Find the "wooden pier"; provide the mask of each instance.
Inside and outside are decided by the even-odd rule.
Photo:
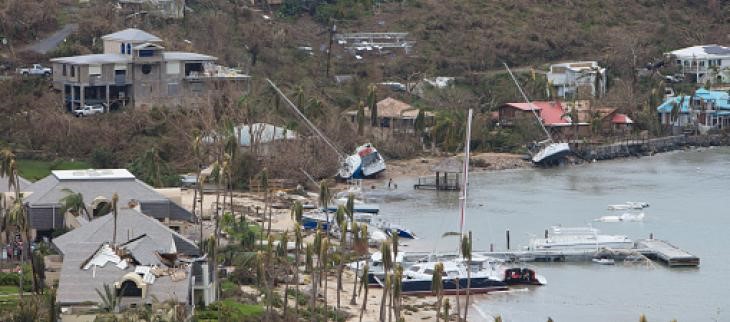
[[[697,256],[691,254],[665,241],[656,239],[648,239],[644,240],[636,241],[637,251],[645,256],[651,259],[660,261],[670,267],[694,267],[699,266],[700,260]]]
[[[463,172],[463,160],[459,158],[454,157],[441,160],[438,164],[432,167],[431,170],[436,174],[433,176],[423,176],[418,178],[418,183],[414,184],[414,189],[448,190],[460,190],[460,183],[459,178]]]

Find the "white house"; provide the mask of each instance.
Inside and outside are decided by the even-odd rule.
[[[684,48],[669,52],[665,54],[675,66],[681,66],[681,72],[686,78],[698,83],[704,83],[708,81],[715,83],[725,83],[730,81],[730,47],[726,47],[714,44],[703,45]]]
[[[593,97],[598,97],[604,94],[606,90],[606,69],[599,66],[596,61],[580,61],[576,62],[569,62],[550,65],[550,70],[547,74],[548,81],[555,90],[558,97],[565,98],[577,98],[576,95],[580,96],[589,95]]]

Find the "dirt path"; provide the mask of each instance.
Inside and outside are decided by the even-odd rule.
[[[23,48],[21,51],[32,51],[41,54],[46,54],[51,51],[55,49],[62,41],[72,33],[78,30],[78,24],[68,24],[64,25],[61,29],[57,31],[45,38],[37,41]]]

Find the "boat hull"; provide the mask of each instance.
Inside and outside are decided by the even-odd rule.
[[[472,277],[469,290],[470,294],[480,294],[498,291],[508,290],[508,284],[486,277]],[[432,288],[432,281],[429,279],[404,279],[402,282],[402,289],[401,293],[404,295],[434,295]],[[451,278],[447,278],[442,281],[443,285],[443,294],[448,295],[452,295],[457,294],[457,279]],[[459,294],[465,294],[469,280],[466,278],[458,279],[459,288],[458,289]],[[374,277],[381,287],[383,286],[383,281],[376,276]]]
[[[533,164],[540,166],[548,166],[557,164],[563,159],[570,154],[571,151],[568,143],[551,143],[539,150],[538,153],[533,156],[532,160]]]

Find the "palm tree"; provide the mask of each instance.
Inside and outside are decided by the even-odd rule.
[[[435,265],[434,270],[432,277],[432,292],[436,295],[437,299],[436,304],[436,322],[440,321],[440,312],[442,303],[443,295],[443,285],[442,276],[444,269],[443,263],[440,262]]]
[[[200,236],[201,246],[203,242],[204,241],[203,220],[204,220],[203,216],[204,212],[203,203],[204,195],[203,190],[203,186],[206,180],[206,176],[202,175],[200,171],[199,170],[199,175],[197,179],[196,191],[198,191],[200,207],[200,214],[199,219],[200,221],[199,225],[200,231]]]
[[[320,208],[322,208],[326,215],[326,222],[328,223],[326,231],[327,235],[329,235],[329,229],[330,225],[329,216],[329,209],[328,211],[329,203],[332,198],[329,188],[325,180],[321,180],[320,183],[320,187],[319,200]]]
[[[464,311],[464,320],[468,322],[468,310],[470,303],[471,272],[472,252],[472,231],[468,231],[468,236],[463,236],[460,249],[462,257],[467,260],[467,278],[466,301]]]
[[[194,160],[197,172],[196,173],[196,184],[199,184],[199,180],[201,175],[201,158],[202,158],[200,149],[202,144],[202,140],[200,134],[196,132],[194,136],[193,140],[191,144],[192,156]],[[196,186],[194,192],[193,202],[192,207],[192,212],[194,216],[196,212],[198,187]],[[202,239],[202,231],[201,233],[201,241]],[[202,222],[202,215],[201,220]]]
[[[112,206],[113,216],[114,226],[113,237],[112,248],[113,246],[116,250],[117,243],[117,239],[116,238],[117,234],[118,212],[118,203],[119,197],[117,193],[114,193],[112,197]]]
[[[355,253],[356,269],[354,279],[352,295],[350,302],[350,305],[356,305],[358,277],[359,269],[360,257],[364,254],[362,253],[367,253],[367,235],[363,239],[361,235],[364,229],[366,235],[367,234],[367,227],[365,224],[361,230],[360,225],[351,220],[351,224],[352,230],[351,234],[352,238],[352,248]],[[363,240],[366,242],[363,245]]]
[[[153,147],[143,153],[139,160],[142,172],[142,176],[146,182],[150,182],[157,187],[162,186],[162,182],[161,178],[162,174],[162,170],[161,165],[163,161],[161,157],[157,148]]]
[[[61,191],[67,195],[59,200],[61,206],[60,212],[64,214],[67,212],[71,212],[74,216],[85,215],[88,221],[93,219],[86,206],[83,195],[80,193],[76,193],[70,189],[64,187]]]
[[[290,283],[289,277],[290,265],[287,257],[288,247],[288,230],[285,231],[280,237],[279,243],[277,249],[277,256],[281,258],[284,263],[284,267],[286,274],[285,276],[284,297],[283,313],[285,320],[288,315],[288,303],[289,281]]]
[[[271,218],[270,199],[269,182],[268,175],[268,171],[265,167],[259,174],[259,179],[260,185],[264,190],[264,203],[265,201],[264,210],[264,216],[266,216],[268,211],[268,222],[267,235],[271,234]]]
[[[99,308],[103,311],[108,313],[112,313],[117,312],[119,307],[120,299],[116,294],[116,290],[112,289],[111,285],[105,283],[103,286],[103,292],[98,289],[95,290],[101,300],[101,303],[99,303]]]
[[[295,289],[296,287],[295,308],[295,314],[299,315],[299,302],[297,299],[299,295],[299,278],[300,256],[303,242],[303,238],[301,226],[299,222],[297,222],[294,229],[295,245],[295,266],[294,275],[295,273],[294,279],[296,284]]]
[[[391,247],[390,242],[387,241],[382,243],[381,247],[382,261],[383,265],[383,269],[386,274],[390,272],[393,262],[391,251]],[[383,288],[383,292],[381,300],[380,315],[380,322],[384,322],[386,318],[386,311],[385,307],[388,296],[388,288]]]
[[[364,124],[365,120],[364,109],[364,104],[361,100],[360,102],[359,100],[357,113],[356,115],[357,127],[358,135],[361,136],[364,134]]]
[[[340,297],[342,289],[342,276],[344,268],[345,256],[345,249],[347,238],[347,230],[346,211],[344,206],[339,206],[335,215],[335,218],[340,228],[339,259],[337,265],[337,306],[336,315],[340,308],[341,301]]]
[[[326,275],[328,267],[329,236],[322,240],[321,244],[321,248],[319,253],[320,261],[321,267],[320,265],[320,270],[324,275],[324,286],[323,290],[324,308],[325,315],[324,316],[324,321],[326,322],[328,318],[328,310],[329,312],[327,301],[328,279]]]
[[[362,274],[360,286],[360,293],[363,294],[363,304],[362,304],[359,318],[359,322],[362,322],[363,314],[366,309],[368,294],[368,283],[369,267],[367,263],[366,263],[363,269]],[[364,293],[362,293],[363,287],[364,289]]]
[[[291,217],[295,222],[296,223],[301,225],[302,221],[303,213],[303,206],[299,201],[295,201],[293,205],[292,206],[291,211],[290,213]]]
[[[370,110],[371,118],[371,126],[374,127],[379,126],[378,121],[378,113],[377,102],[376,91],[377,87],[372,83],[368,88],[367,104]]]
[[[401,298],[402,286],[403,272],[403,268],[400,264],[396,264],[396,267],[393,281],[392,282],[392,291],[394,302],[393,309],[395,313],[395,320],[400,322],[401,316]]]
[[[15,201],[7,213],[5,219],[7,223],[14,224],[21,233],[21,239],[25,248],[22,252],[22,260],[26,260],[29,256],[31,263],[33,289],[37,294],[39,291],[39,284],[37,279],[36,266],[34,263],[34,257],[31,252],[30,243],[31,239],[30,234],[30,224],[26,207],[23,203],[22,196],[20,193],[19,180],[19,173],[14,153],[7,149],[3,149],[0,153],[0,177],[8,177],[8,187],[14,191]],[[19,294],[22,298],[22,275],[20,281],[20,287]]]

